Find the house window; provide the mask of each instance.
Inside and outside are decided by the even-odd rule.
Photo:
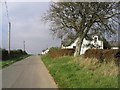
[[[97,42],[97,37],[95,37],[94,40],[94,42]]]
[[[74,50],[76,47],[77,46],[73,46]]]

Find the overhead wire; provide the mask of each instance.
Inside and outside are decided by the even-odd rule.
[[[8,8],[6,0],[5,1],[6,10],[8,21],[10,23],[9,15]]]

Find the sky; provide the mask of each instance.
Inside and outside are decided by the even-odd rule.
[[[50,6],[50,0],[44,0],[44,2],[43,2],[40,0],[16,0],[6,0],[7,2],[8,10],[9,14],[9,18],[12,25],[11,32],[11,49],[23,49],[23,42],[25,39],[26,47],[26,51],[29,53],[33,54],[37,54],[41,53],[44,49],[52,47],[60,46],[60,40],[54,37],[51,33],[52,33],[49,29],[50,27],[48,23],[45,24],[41,19],[44,15],[44,13],[46,13]],[[2,0],[2,4],[0,1],[0,47],[7,49],[8,49],[8,22],[7,15],[6,11],[5,0]],[[53,39],[54,38],[56,39]]]
[[[33,54],[37,54],[41,53],[44,49],[52,47],[56,47],[60,46],[60,40],[56,38],[51,34],[53,32],[49,30],[50,26],[50,24],[46,23],[46,24],[40,19],[44,16],[44,12],[45,14],[49,8],[50,4],[50,2],[7,2],[9,16],[9,20],[10,20],[12,26],[11,29],[11,49],[23,49],[23,42],[25,39],[25,48],[27,52]],[[1,20],[2,18],[2,22],[0,22],[0,36],[3,35],[0,38],[0,43],[2,43],[2,48],[8,49],[8,20],[6,11],[6,7],[4,2],[2,2],[2,7],[0,3],[0,8],[0,13],[2,10],[2,17],[0,17]],[[1,44],[0,46],[1,48]]]

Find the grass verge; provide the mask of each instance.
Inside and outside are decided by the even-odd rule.
[[[45,64],[50,72],[50,73],[53,77],[58,86],[58,88],[118,88],[118,76],[117,78],[118,73],[118,69],[114,64],[113,62],[109,63],[97,63],[97,60],[95,59],[85,59],[81,57],[77,58],[75,58],[71,56],[66,56],[52,59],[49,55],[45,55],[40,57],[42,58],[42,59]]]
[[[4,68],[12,64],[25,58],[31,55],[22,55],[11,59],[10,59],[2,61],[0,61],[0,67],[3,68]]]

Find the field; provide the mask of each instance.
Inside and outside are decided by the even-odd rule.
[[[59,88],[118,88],[118,76],[117,78],[118,72],[118,67],[113,63],[115,62],[103,63],[98,63],[98,60],[91,58],[92,59],[88,58],[85,59],[82,57],[75,58],[71,56],[64,56],[57,58],[52,58],[48,55],[44,55],[41,57],[43,61],[47,67],[50,72],[50,73],[53,77]]]

